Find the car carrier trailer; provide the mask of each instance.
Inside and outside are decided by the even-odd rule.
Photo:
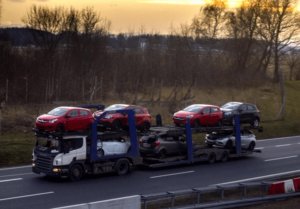
[[[61,177],[68,177],[73,181],[77,181],[87,174],[98,174],[111,172],[115,172],[119,175],[124,175],[130,172],[132,166],[136,166],[141,165],[153,168],[179,165],[184,164],[192,164],[198,162],[202,162],[206,161],[213,164],[216,160],[225,161],[230,158],[243,156],[261,151],[256,149],[252,151],[242,150],[241,146],[240,129],[253,129],[253,127],[243,127],[239,125],[239,119],[237,114],[236,119],[236,126],[209,127],[191,128],[189,120],[186,123],[185,128],[172,126],[165,126],[151,127],[149,131],[158,133],[162,132],[171,135],[182,134],[186,135],[187,151],[185,155],[180,155],[161,159],[150,157],[142,157],[139,151],[138,142],[138,136],[142,135],[136,130],[133,110],[118,110],[116,111],[106,111],[96,119],[92,126],[92,130],[88,132],[74,132],[59,134],[52,132],[41,131],[34,129],[36,140],[32,156],[33,158],[32,171],[39,174],[44,174],[48,176]],[[231,130],[236,132],[236,148],[233,150],[222,148],[213,147],[213,148],[193,146],[192,134],[201,133],[207,133],[220,131]],[[120,137],[129,137],[131,146],[129,152],[116,155],[109,155],[99,156],[97,148],[98,141],[117,138]],[[117,132],[112,131],[98,132],[97,129],[98,122],[107,114],[115,113],[128,114],[129,130]],[[262,127],[258,130],[262,131]]]

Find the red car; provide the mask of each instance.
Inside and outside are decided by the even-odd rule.
[[[39,116],[36,121],[36,128],[41,130],[52,131],[63,133],[66,131],[88,130],[91,128],[93,121],[94,123],[94,118],[91,112],[91,110],[82,108],[72,107],[57,107],[46,114]]]
[[[181,124],[185,124],[187,119],[189,119],[192,126],[196,128],[200,127],[202,125],[216,125],[221,126],[223,121],[223,116],[222,112],[218,106],[209,105],[201,104],[193,104],[195,105],[191,105],[180,111],[175,113],[173,117],[173,121],[175,125],[180,126]]]
[[[95,118],[100,116],[103,112],[107,111],[111,111],[127,109],[133,109],[135,116],[136,125],[141,131],[146,132],[148,131],[151,125],[151,115],[147,112],[146,108],[141,107],[139,106],[123,104],[114,104],[101,111],[98,111],[93,114]],[[119,130],[123,128],[128,126],[128,116],[123,114],[117,113],[113,113],[115,114],[108,114],[102,118],[99,122],[99,124],[106,128],[108,127],[113,129],[114,130]]]

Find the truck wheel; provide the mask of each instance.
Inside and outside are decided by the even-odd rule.
[[[130,168],[129,165],[130,167],[128,160],[122,159],[120,160],[118,160],[116,164],[116,171],[119,176],[127,174],[129,172]]]
[[[229,156],[228,152],[227,151],[223,151],[221,157],[221,161],[224,162],[228,160]]]
[[[73,181],[78,181],[82,178],[83,174],[83,171],[81,166],[77,164],[75,165],[73,165],[70,170],[69,172],[69,176],[71,180],[71,181],[75,182]]]
[[[214,152],[211,152],[208,157],[208,163],[211,164],[215,162],[216,160],[216,156]]]
[[[65,133],[65,129],[63,124],[59,124],[56,128],[55,131],[56,133],[63,134]]]

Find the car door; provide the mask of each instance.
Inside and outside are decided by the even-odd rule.
[[[200,119],[200,124],[203,125],[208,125],[210,120],[210,107],[207,107],[203,108]]]
[[[247,122],[252,122],[252,121],[254,117],[255,108],[251,105],[248,104],[247,107],[247,114],[248,112]]]
[[[68,118],[66,120],[66,130],[80,130],[79,112],[79,110],[72,110],[67,113]]]
[[[133,108],[133,109],[135,113],[135,121],[137,126],[141,126],[143,122],[144,112],[139,108]]]
[[[115,152],[116,146],[117,146],[114,140],[105,140],[107,141],[103,141],[102,144],[102,148],[104,151],[104,155],[113,155]]]
[[[80,115],[78,119],[79,125],[80,130],[85,130],[87,127],[89,123],[89,111],[85,110],[81,110],[79,111]]]
[[[217,123],[219,119],[219,114],[218,110],[219,112],[218,108],[214,107],[211,107],[210,110],[211,110],[210,115],[210,123],[208,124],[213,125],[217,124]]]
[[[169,152],[169,154],[178,152],[179,146],[178,142],[176,142],[172,136],[167,136],[165,139],[165,147],[167,151],[168,154]]]
[[[247,119],[247,113],[248,115],[247,111],[247,107],[246,104],[242,104],[238,109],[239,112],[240,122],[245,122]]]

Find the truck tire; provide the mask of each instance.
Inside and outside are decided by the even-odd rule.
[[[220,158],[221,162],[224,162],[228,160],[229,156],[228,152],[227,151],[223,151],[221,155],[221,160]]]
[[[211,164],[215,162],[216,160],[216,156],[214,152],[211,152],[208,157],[208,163]]]
[[[115,169],[117,173],[119,176],[127,174],[130,170],[130,165],[128,160],[126,159],[120,159],[116,162],[116,166]]]
[[[74,165],[73,165],[69,171],[69,176],[70,180],[74,182],[74,181],[78,181],[82,178],[83,174],[83,171],[81,166],[77,164],[76,164]]]

